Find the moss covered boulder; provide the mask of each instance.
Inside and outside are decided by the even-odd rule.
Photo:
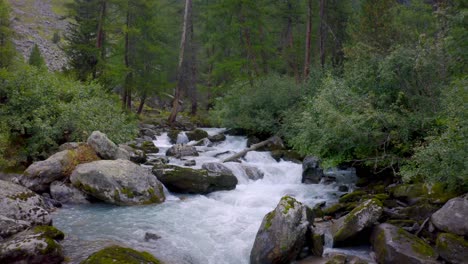
[[[208,136],[208,139],[212,142],[220,142],[226,140],[226,136],[222,133],[214,135],[211,136]]]
[[[208,137],[208,133],[205,131],[201,129],[195,129],[195,130],[187,132],[186,133],[187,138],[188,136],[189,141],[197,141]]]
[[[397,263],[403,263],[426,264],[439,263],[437,260],[438,255],[433,248],[421,239],[396,226],[386,223],[384,223],[374,228],[371,239],[371,243],[377,259],[378,263],[386,263],[390,264]]]
[[[154,256],[147,252],[137,251],[130,248],[126,248],[118,246],[110,246],[92,254],[85,260],[80,263],[83,264],[110,264],[108,263],[117,264],[162,264],[164,263],[154,257]]]
[[[167,134],[170,140],[170,143],[175,144],[177,143],[178,136],[180,132],[179,130],[170,130]]]
[[[119,147],[107,137],[107,135],[99,131],[95,131],[87,138],[87,144],[92,147],[99,157],[103,159],[109,160],[122,159],[130,159],[130,154],[124,149]]]
[[[61,246],[57,241],[64,239],[64,234],[57,229],[51,226],[37,226],[29,230],[19,233],[4,241],[0,245],[0,263],[25,263],[40,264],[45,263],[50,264],[61,263],[64,259]]]
[[[189,156],[197,156],[199,155],[195,147],[193,146],[186,145],[180,144],[176,144],[174,145],[166,151],[166,155],[169,156],[173,156],[177,158],[179,158]]]
[[[165,166],[165,168],[159,168],[157,169],[153,168],[153,172],[156,176],[170,191],[180,193],[205,194],[216,191],[225,190],[234,190],[238,182],[237,178],[229,171],[231,173],[224,173],[221,171],[209,171],[204,169],[198,170],[173,166]]]
[[[437,237],[436,244],[436,249],[442,258],[451,263],[458,264],[467,263],[468,259],[468,242],[463,237],[448,233],[439,233]]]
[[[440,230],[464,236],[468,236],[468,195],[464,195],[464,196],[451,199],[440,209],[431,216],[431,220],[434,225]]]
[[[250,256],[250,264],[271,263],[290,263],[296,259],[306,241],[306,236],[313,221],[314,217],[311,209],[289,196],[284,196],[275,209],[264,217],[256,236],[255,241]]]
[[[353,202],[357,202],[359,201],[366,196],[367,196],[367,194],[366,192],[361,190],[359,190],[349,193],[346,194],[340,197],[339,202],[342,203]]]
[[[382,203],[376,199],[369,199],[360,204],[349,213],[333,222],[331,229],[334,245],[346,244],[352,242],[357,239],[357,240],[361,240],[361,235],[365,235],[366,231],[368,231],[380,217],[383,211]]]
[[[6,181],[0,180],[0,214],[8,218],[15,220],[22,220],[27,222],[32,225],[49,225],[52,221],[48,211],[48,207],[42,196],[41,196],[22,186]]]
[[[105,202],[120,205],[133,205],[157,203],[162,203],[165,199],[162,184],[152,175],[151,171],[135,164],[127,160],[102,160],[94,162],[78,165],[70,177],[73,186],[79,189],[85,193]]]

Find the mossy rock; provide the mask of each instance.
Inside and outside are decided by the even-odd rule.
[[[417,184],[406,184],[398,185],[390,189],[390,191],[395,198],[411,199],[418,198],[425,196],[427,193],[427,188],[421,183]]]
[[[390,198],[390,196],[388,194],[380,193],[373,196],[373,197],[383,202],[384,201]]]
[[[402,228],[403,227],[411,227],[415,224],[418,223],[414,220],[410,220],[412,219],[407,220],[399,219],[394,219],[386,221],[388,223]]]
[[[449,200],[458,196],[458,194],[452,191],[448,191],[445,187],[443,183],[436,183],[430,186],[427,186],[428,192],[427,196],[430,202],[436,204],[444,204]]]
[[[335,216],[341,213],[348,212],[352,211],[358,204],[357,202],[353,202],[349,203],[338,203],[331,206],[322,210],[323,215],[334,216]]]
[[[35,234],[39,234],[44,237],[48,237],[56,240],[60,240],[64,239],[65,235],[63,232],[52,226],[36,226],[32,229]]]
[[[148,252],[144,252],[138,251],[128,248],[117,246],[110,246],[92,254],[85,260],[80,263],[83,264],[161,264],[163,263]]]
[[[170,130],[167,134],[170,140],[170,143],[175,144],[177,141],[178,136],[180,132],[179,130]]]
[[[468,259],[468,241],[463,238],[462,236],[458,236],[454,234],[448,233],[439,233],[436,242],[436,248],[441,257],[451,263],[465,263]]]
[[[197,141],[208,137],[208,133],[205,131],[201,129],[195,129],[195,130],[188,132],[186,132],[186,134],[189,140],[192,141]]]
[[[367,196],[367,194],[366,192],[361,190],[359,190],[343,195],[339,200],[340,203],[355,202],[359,201],[363,198]]]
[[[157,153],[159,152],[159,148],[155,146],[153,142],[149,141],[145,141],[143,142],[142,142],[139,148],[141,150],[145,152],[145,154],[152,153]]]

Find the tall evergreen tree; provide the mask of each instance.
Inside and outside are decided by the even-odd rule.
[[[28,62],[29,64],[36,67],[41,68],[46,66],[45,61],[41,54],[40,50],[37,44],[35,44],[30,54]]]
[[[9,66],[15,54],[14,46],[11,40],[13,33],[10,27],[9,7],[6,0],[0,0],[0,68]]]

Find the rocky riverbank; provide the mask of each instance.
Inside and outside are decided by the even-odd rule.
[[[255,167],[241,164],[235,166],[214,162],[206,162],[201,165],[189,158],[198,156],[197,144],[209,145],[224,141],[227,137],[222,133],[211,135],[199,129],[184,134],[192,144],[176,144],[166,150],[167,156],[172,156],[185,166],[169,165],[167,157],[153,155],[161,151],[151,142],[163,130],[153,125],[141,125],[140,138],[126,144],[116,145],[100,132],[93,132],[86,143],[67,143],[61,146],[58,152],[44,161],[37,162],[28,167],[23,174],[0,180],[0,263],[61,263],[65,258],[60,242],[66,235],[53,227],[50,212],[63,204],[83,204],[101,202],[124,206],[163,203],[166,199],[163,185],[172,193],[205,194],[221,190],[229,191],[235,189],[238,182],[232,169],[241,170],[247,180],[256,181],[264,177],[263,171]],[[337,203],[320,203],[311,208],[291,196],[284,196],[273,211],[265,215],[257,233],[250,255],[251,263],[353,263],[463,263],[467,256],[468,248],[467,242],[468,228],[465,220],[468,215],[468,196],[447,193],[438,185],[431,186],[422,184],[400,184],[386,178],[360,177],[356,181],[357,188],[348,193],[349,185],[338,186],[340,196]],[[342,170],[340,175],[322,169],[318,157],[303,157],[278,145],[265,145],[264,151],[270,151],[275,159],[289,160],[302,164],[302,183],[307,184],[334,184],[338,177],[353,178],[355,173],[353,168]],[[101,251],[82,258],[83,263],[100,263],[98,259],[110,259],[131,263],[162,263],[148,253],[138,252],[121,245],[115,246],[104,243]],[[351,255],[323,252],[328,237],[332,238],[334,248],[362,245],[372,248],[372,259],[364,259]],[[175,144],[182,133],[173,129],[169,135]],[[147,233],[149,239],[160,239],[158,235]],[[228,157],[234,153],[221,153]]]

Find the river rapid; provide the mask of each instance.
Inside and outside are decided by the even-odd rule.
[[[264,173],[264,178],[256,181],[249,180],[239,163],[226,163],[236,176],[239,182],[235,190],[214,192],[207,195],[177,195],[166,192],[167,199],[163,204],[146,206],[115,206],[103,204],[77,205],[66,205],[54,213],[54,226],[68,234],[64,244],[65,253],[71,256],[71,263],[78,261],[80,253],[92,253],[93,250],[101,248],[105,243],[119,243],[136,249],[148,251],[167,263],[215,264],[226,263],[232,264],[249,263],[249,256],[258,229],[265,214],[274,209],[282,196],[289,195],[311,207],[321,202],[334,203],[339,196],[338,185],[348,184],[352,189],[352,177],[338,178],[338,183],[328,184],[301,184],[302,165],[284,160],[279,162],[272,158],[269,152],[259,152],[253,151],[248,153],[241,163],[256,167]],[[201,156],[184,158],[197,161],[193,168],[200,168],[204,162],[217,162],[247,147],[247,138],[238,136],[227,136],[226,140],[210,147],[206,146],[196,147]],[[166,134],[161,134],[154,142],[161,151],[152,156],[162,156],[171,145]],[[161,239],[145,241],[145,232],[157,234]],[[183,166],[184,161],[170,157],[170,163]],[[204,129],[212,135],[222,132],[222,129]],[[187,138],[181,133],[177,141],[186,144]],[[357,250],[358,255],[367,255],[367,250]],[[228,152],[222,155],[216,154]]]

